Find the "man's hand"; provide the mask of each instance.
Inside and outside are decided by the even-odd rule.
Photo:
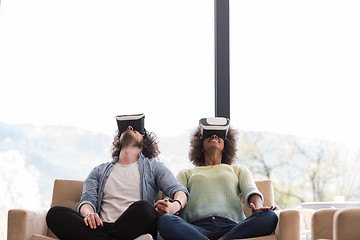
[[[263,206],[256,208],[254,204],[252,203],[250,203],[251,208],[252,212],[253,213],[257,211],[268,210],[273,210],[273,211],[277,209],[277,207],[275,206],[269,206],[271,207],[265,206],[265,207]]]
[[[158,200],[155,204],[155,209],[159,217],[160,216],[168,214],[172,215],[173,214],[180,210],[181,208],[180,204],[177,202],[176,201],[171,203],[168,198],[161,200]]]
[[[86,226],[90,226],[91,229],[96,229],[98,225],[99,226],[103,226],[103,223],[100,218],[98,214],[96,213],[88,213],[84,218],[84,222]]]
[[[90,227],[92,229],[96,229],[98,225],[99,226],[103,226],[103,222],[101,220],[99,216],[94,210],[90,204],[83,204],[80,209],[80,213],[83,217],[84,215],[84,221],[85,225]]]

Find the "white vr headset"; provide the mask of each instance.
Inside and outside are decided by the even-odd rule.
[[[230,121],[228,118],[220,117],[211,117],[209,118],[203,118],[199,120],[200,132],[200,137],[201,139],[205,139],[210,137],[216,134],[219,138],[226,139],[228,133]]]

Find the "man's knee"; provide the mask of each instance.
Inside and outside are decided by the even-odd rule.
[[[134,205],[143,207],[148,208],[154,208],[154,205],[149,202],[150,201],[144,200],[140,200],[132,204]]]
[[[59,217],[57,216],[62,212],[63,208],[64,207],[58,206],[53,206],[55,207],[51,207],[47,213],[46,218],[46,220],[50,219],[49,220]]]
[[[132,204],[129,208],[131,207],[132,208],[137,212],[141,214],[141,215],[145,215],[150,216],[156,218],[157,218],[157,216],[154,205],[152,204],[148,201],[144,200],[140,200]]]
[[[46,222],[49,228],[50,228],[54,225],[52,224],[56,224],[57,219],[59,219],[64,207],[58,206],[53,206],[55,207],[51,207],[47,213],[46,218]]]
[[[138,201],[132,204],[132,206],[142,210],[143,211],[151,211],[151,212],[155,211],[155,208],[153,204],[152,205],[149,201],[143,200],[139,200],[141,201]]]

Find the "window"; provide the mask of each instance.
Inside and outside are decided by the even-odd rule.
[[[359,185],[350,187],[346,183],[353,182],[360,166],[358,138],[360,131],[359,124],[360,116],[356,111],[359,100],[358,88],[360,56],[360,32],[355,30],[360,28],[360,4],[356,1],[328,1],[319,0],[298,2],[280,1],[230,1],[230,39],[231,119],[234,126],[242,130],[242,138],[240,150],[240,160],[248,163],[259,176],[272,178],[276,182],[275,196],[280,207],[298,206],[302,201],[333,201],[335,195],[343,195],[347,201],[359,199]]]

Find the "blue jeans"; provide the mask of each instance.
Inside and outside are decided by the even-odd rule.
[[[196,221],[191,224],[178,217],[173,215],[163,215],[158,220],[158,229],[162,237],[168,240],[215,240],[222,237],[226,240],[231,239],[237,239],[257,237],[269,235],[274,232],[277,225],[278,218],[274,211],[270,210],[266,210],[264,211],[257,211],[243,221],[239,223],[234,222],[227,218],[215,216],[203,218]]]

